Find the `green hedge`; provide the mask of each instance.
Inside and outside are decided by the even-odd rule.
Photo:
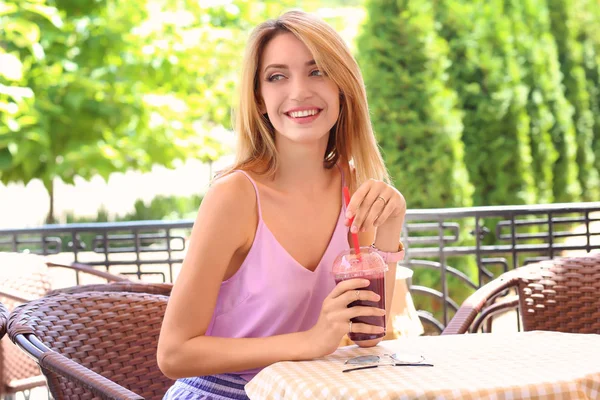
[[[433,13],[433,1],[418,0],[390,1],[372,0],[367,3],[368,18],[357,41],[358,54],[368,93],[374,129],[382,148],[386,164],[396,185],[406,196],[410,208],[445,207],[463,207],[472,205],[472,189],[464,162],[463,128],[457,94],[448,84],[449,50],[447,43],[438,34]],[[414,283],[441,290],[440,275],[437,271],[419,268],[415,272]],[[452,266],[464,272],[472,279],[476,279],[477,265],[466,258],[458,260],[448,260]],[[448,283],[449,294],[460,301],[470,294],[469,287],[451,279]],[[415,296],[414,301],[418,309],[436,310],[439,304],[427,296]],[[468,241],[467,226],[460,235]]]
[[[366,3],[367,16],[357,41],[358,58],[364,73],[374,126],[388,167],[397,186],[408,194],[409,206],[415,208],[548,203],[599,200],[600,193],[600,3],[596,0],[475,0],[379,1],[371,0]]]
[[[577,152],[576,161],[579,167],[579,179],[583,192],[583,199],[588,201],[598,200],[600,183],[595,163],[595,157],[593,149],[594,127],[595,118],[592,112],[592,106],[584,62],[584,47],[586,43],[584,25],[592,7],[600,7],[597,3],[592,3],[587,0],[551,0],[548,4],[550,12],[551,29],[559,50],[559,59],[563,75],[567,99],[574,106],[575,112],[573,117],[576,130]]]
[[[457,105],[457,93],[448,86],[449,49],[446,42],[437,35],[432,9],[432,2],[420,0],[371,0],[366,3],[368,17],[357,40],[358,58],[363,72],[372,114],[373,126],[381,146],[386,163],[395,185],[406,194],[410,208],[470,206],[472,189],[464,163],[461,137],[463,129],[460,111]]]
[[[582,24],[582,40],[584,44],[584,65],[587,81],[587,89],[590,95],[590,108],[594,117],[593,134],[593,148],[595,160],[595,169],[600,172],[600,1],[593,0],[589,0],[586,4],[586,12],[581,15],[585,18]]]
[[[158,195],[149,202],[145,202],[140,199],[136,200],[133,211],[123,215],[118,215],[114,217],[110,217],[107,209],[103,207],[99,209],[96,216],[90,217],[77,217],[70,213],[66,215],[66,223],[106,222],[131,221],[154,220],[165,220],[194,219],[202,200],[203,196],[199,195],[185,196],[172,196]]]
[[[453,67],[449,70],[451,84],[459,94],[461,106],[464,112],[463,122],[465,127],[463,136],[466,152],[465,158],[471,181],[475,188],[474,205],[532,204],[536,201],[530,142],[530,118],[527,111],[528,88],[524,81],[525,72],[517,60],[518,53],[513,40],[511,20],[506,14],[502,0],[484,1],[458,0],[446,0],[440,2],[436,17],[441,25],[440,31],[450,44],[450,56]]]

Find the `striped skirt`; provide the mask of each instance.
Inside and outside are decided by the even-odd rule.
[[[178,379],[170,389],[166,393],[162,400],[249,400],[245,392],[244,387],[247,381],[237,375],[227,374],[208,376]]]

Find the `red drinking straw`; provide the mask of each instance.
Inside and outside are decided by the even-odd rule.
[[[351,232],[355,250],[355,252],[359,259],[361,258],[360,247],[357,233],[353,233]],[[346,208],[348,207],[350,201],[350,197],[349,190],[347,186],[343,186],[343,191]],[[353,216],[350,220],[350,224],[351,226],[354,220],[354,217]]]

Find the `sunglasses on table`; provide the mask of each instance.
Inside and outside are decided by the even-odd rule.
[[[408,354],[401,354],[395,353],[393,354],[373,355],[359,356],[346,360],[344,364],[352,367],[343,370],[344,373],[359,370],[375,368],[382,366],[420,366],[433,367],[433,364],[427,363],[425,359],[422,355]]]

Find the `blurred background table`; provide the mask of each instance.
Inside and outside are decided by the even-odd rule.
[[[280,362],[267,367],[245,386],[249,399],[277,399],[281,398],[306,399],[430,399],[435,398],[468,400],[485,398],[542,399],[600,399],[600,335],[533,331],[533,332],[410,337],[382,342],[374,348],[366,349],[350,346],[338,349],[334,354],[317,360],[302,362]],[[391,353],[410,354],[421,353],[434,367],[382,366],[376,368],[342,373],[348,366],[343,363],[354,356]]]

